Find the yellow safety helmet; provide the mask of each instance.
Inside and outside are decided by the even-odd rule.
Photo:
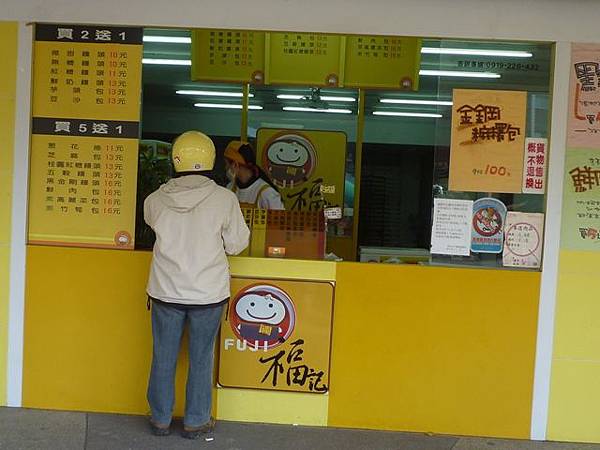
[[[172,156],[175,172],[193,172],[208,171],[214,168],[216,153],[213,141],[206,135],[198,131],[187,131],[178,137],[173,144],[172,152]]]
[[[235,140],[230,142],[225,149],[224,153],[224,157],[232,161],[237,162],[242,165],[247,165],[249,161],[240,153],[240,148],[249,144],[239,140]]]

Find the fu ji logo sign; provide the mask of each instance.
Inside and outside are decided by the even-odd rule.
[[[285,342],[293,332],[296,322],[296,311],[292,299],[285,291],[273,285],[264,284],[250,286],[240,291],[236,296],[230,306],[229,313],[229,321],[232,331],[240,341],[245,341],[247,345],[256,349],[267,350],[275,348]]]

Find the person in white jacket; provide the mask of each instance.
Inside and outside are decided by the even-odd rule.
[[[219,186],[211,179],[215,158],[215,146],[209,137],[197,131],[188,131],[177,138],[173,145],[172,156],[176,176],[147,197],[144,203],[144,220],[157,234],[147,288],[148,302],[152,301],[153,356],[148,389],[148,400],[151,411],[150,425],[153,434],[169,435],[174,401],[174,379],[181,338],[187,323],[189,334],[189,367],[186,390],[186,400],[183,437],[194,439],[213,429],[214,419],[210,417],[214,347],[215,340],[223,310],[230,296],[230,276],[227,255],[236,255],[248,246],[250,233],[243,217],[235,194],[225,188]]]

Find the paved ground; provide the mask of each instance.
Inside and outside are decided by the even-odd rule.
[[[600,450],[600,445],[534,442],[445,436],[434,436],[419,434],[324,428],[300,427],[229,422],[219,422],[210,440],[190,441],[179,437],[180,424],[175,424],[173,435],[166,437],[155,437],[149,434],[145,417],[133,416],[47,411],[7,408],[0,408],[0,449],[21,450],[53,449],[62,450],[136,449],[145,450],[163,449],[252,450],[331,450],[335,449],[352,450],[505,450]]]

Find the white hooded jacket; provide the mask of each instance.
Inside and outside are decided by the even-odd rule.
[[[248,246],[250,233],[242,215],[238,201],[235,194],[219,186],[213,181],[201,175],[190,175],[172,179],[147,197],[144,203],[144,221],[157,233],[147,290],[149,296],[165,302],[193,305],[203,305],[221,302],[230,296],[230,277],[227,256],[238,254]]]

